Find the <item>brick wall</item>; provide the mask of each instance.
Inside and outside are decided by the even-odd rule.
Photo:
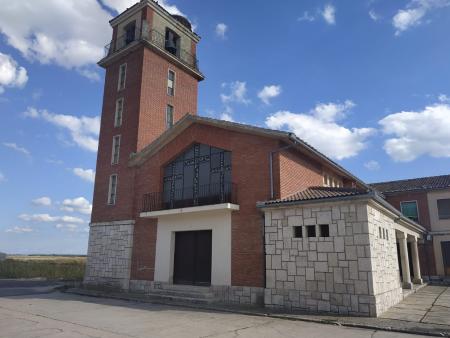
[[[171,104],[174,108],[174,123],[188,113],[195,114],[197,110],[197,95],[198,81],[183,70],[145,47],[141,47],[106,68],[106,73],[100,135],[93,203],[92,222],[100,222],[129,219],[133,218],[133,208],[134,186],[129,183],[134,181],[134,169],[128,167],[128,161],[130,154],[140,150],[161,135],[166,130],[166,105]],[[118,174],[117,202],[115,206],[107,205],[109,178],[110,174]],[[113,136],[121,134],[120,160],[118,165],[111,166],[112,141]],[[116,101],[120,97],[124,97],[123,123],[121,127],[114,128],[114,117]],[[127,63],[126,85],[124,90],[117,91],[119,68],[122,63]],[[176,72],[175,88],[175,96],[167,96],[167,75],[169,69]]]
[[[322,186],[323,184],[322,165],[305,157],[306,156],[294,150],[286,150],[279,153],[280,168],[280,197],[283,198],[312,186]]]

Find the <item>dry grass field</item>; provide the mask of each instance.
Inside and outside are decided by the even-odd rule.
[[[38,278],[36,277],[46,278],[52,280],[82,280],[84,275],[86,257],[80,256],[8,256],[6,260],[0,262],[0,278]]]

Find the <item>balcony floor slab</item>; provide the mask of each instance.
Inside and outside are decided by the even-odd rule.
[[[220,204],[208,205],[183,208],[172,209],[155,211],[149,212],[144,212],[140,213],[140,217],[145,218],[158,218],[171,215],[184,214],[189,213],[204,212],[222,210],[239,211],[239,205],[230,203],[222,203]]]

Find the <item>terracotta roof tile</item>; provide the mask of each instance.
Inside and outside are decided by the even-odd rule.
[[[429,190],[450,188],[450,175],[443,175],[439,176],[434,176],[394,181],[375,183],[369,185],[379,191],[385,194],[390,193],[411,191],[420,190]]]
[[[265,205],[278,204],[289,202],[293,202],[334,198],[352,196],[363,195],[368,193],[368,190],[352,188],[323,187],[318,186],[314,186],[298,192],[287,197],[282,199],[274,200],[264,202]]]

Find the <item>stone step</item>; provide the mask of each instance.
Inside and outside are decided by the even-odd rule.
[[[213,299],[215,295],[211,292],[209,288],[207,288],[203,290],[199,290],[187,288],[181,289],[183,288],[178,288],[180,289],[152,289],[150,292],[145,294],[150,294],[166,296],[183,297],[189,298],[208,299]]]
[[[167,290],[177,290],[193,292],[210,292],[211,288],[208,286],[187,285],[181,284],[167,284],[165,283],[160,285],[160,289]]]
[[[195,297],[190,297],[186,294],[170,294],[168,293],[151,291],[145,294],[145,298],[153,301],[178,303],[204,304],[210,304],[215,302],[215,298],[211,297],[204,298],[202,297],[198,297],[196,294]]]

